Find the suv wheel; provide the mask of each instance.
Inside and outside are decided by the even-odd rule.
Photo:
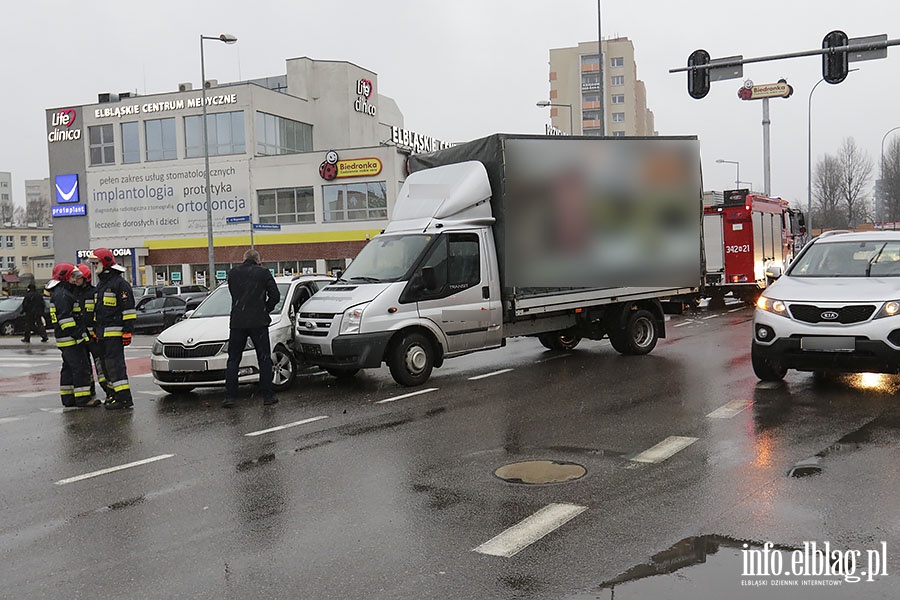
[[[758,378],[763,381],[781,381],[786,374],[788,368],[773,364],[764,356],[764,352],[759,349],[755,342],[751,347],[751,359],[753,371]]]

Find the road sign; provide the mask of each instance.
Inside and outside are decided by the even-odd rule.
[[[217,270],[216,273],[216,279],[219,280],[225,280],[227,277],[227,272],[224,270]]]
[[[256,223],[252,225],[252,229],[259,230],[280,230],[282,225],[275,223]]]
[[[226,219],[226,223],[244,223],[250,221],[250,215],[242,215],[244,216],[228,217]]]

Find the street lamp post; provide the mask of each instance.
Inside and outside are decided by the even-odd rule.
[[[741,181],[740,178],[740,165],[739,161],[735,161],[722,159],[717,159],[715,163],[723,164],[721,163],[734,164],[736,167],[736,189],[739,189]]]
[[[204,50],[203,40],[217,40],[229,44],[235,43],[238,39],[233,35],[224,33],[218,36],[208,36],[200,35],[201,76],[202,101],[202,127],[205,173],[205,189],[207,220],[208,254],[208,262],[207,285],[210,289],[214,288],[215,274],[215,264],[212,217],[210,183],[210,175],[207,112],[206,84]]]
[[[537,107],[567,107],[569,110],[569,119],[570,123],[569,136],[574,135],[573,122],[573,108],[571,104],[559,103],[553,103],[549,101],[544,100],[536,103]]]

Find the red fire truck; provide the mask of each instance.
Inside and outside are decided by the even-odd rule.
[[[801,212],[790,207],[787,201],[750,192],[746,189],[724,191],[722,202],[705,201],[703,223],[704,245],[704,262],[703,294],[710,298],[710,306],[723,305],[725,295],[729,293],[747,303],[754,303],[762,290],[781,273],[793,257],[795,249],[799,252],[806,235],[805,221]]]

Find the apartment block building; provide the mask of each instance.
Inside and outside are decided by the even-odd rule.
[[[653,112],[648,108],[646,85],[638,78],[633,43],[626,36],[602,41],[603,67],[601,71],[596,42],[581,42],[575,47],[550,49],[549,93],[551,124],[557,132],[574,135],[645,136],[657,135]]]

